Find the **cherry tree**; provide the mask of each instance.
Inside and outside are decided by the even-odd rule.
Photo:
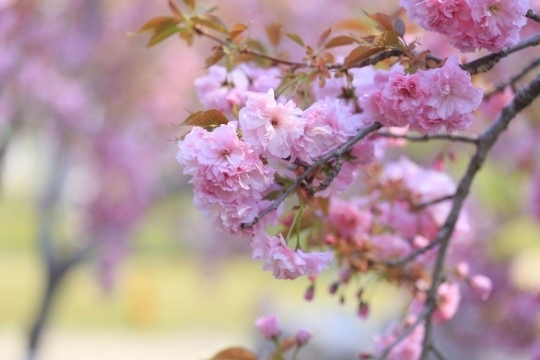
[[[365,286],[353,281],[371,274],[406,291],[410,300],[402,318],[374,340],[374,351],[358,350],[362,359],[446,359],[441,339],[434,336],[435,326],[459,333],[461,326],[476,335],[462,341],[472,348],[483,343],[500,344],[499,337],[511,347],[527,348],[533,357],[540,353],[532,314],[538,314],[538,296],[514,289],[507,277],[505,264],[492,261],[478,232],[476,214],[466,203],[473,182],[490,156],[497,161],[507,156],[531,177],[531,202],[525,206],[539,219],[538,125],[529,107],[540,93],[540,75],[531,76],[540,62],[530,49],[540,44],[539,17],[525,0],[401,0],[391,16],[382,12],[358,14],[371,21],[371,27],[358,18],[339,22],[332,28],[308,30],[320,34],[314,45],[276,22],[265,27],[266,39],[245,23],[226,25],[216,10],[185,0],[182,6],[169,0],[170,15],[149,19],[139,31],[150,34],[149,47],[175,35],[190,44],[202,37],[214,43],[205,63],[208,72],[193,83],[203,109],[191,114],[182,124],[193,128],[179,138],[177,159],[193,186],[194,204],[215,227],[227,233],[245,237],[252,250],[252,258],[277,279],[291,280],[306,276],[311,281],[305,299],[313,300],[318,276],[331,265],[339,268],[339,276],[328,286],[332,295],[355,286],[359,317],[368,317],[371,304],[365,296]],[[298,358],[298,351],[310,341],[310,333],[303,329],[293,338],[283,338],[277,317],[267,316],[255,321],[263,336],[276,344],[272,359]],[[450,321],[462,307],[470,313],[479,312],[484,302],[524,325],[519,334],[483,316],[461,322]],[[413,143],[445,143],[430,166],[421,166],[406,156],[403,147]],[[228,348],[212,359],[256,359],[258,355],[244,348]],[[465,162],[465,170],[456,181],[445,170],[446,160]],[[516,57],[515,53],[525,54],[517,66],[503,59]],[[511,140],[501,138],[505,131],[518,132]],[[284,50],[293,43],[298,47],[290,52]]]

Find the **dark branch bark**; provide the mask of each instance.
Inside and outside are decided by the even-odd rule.
[[[464,202],[469,192],[473,179],[484,163],[490,150],[497,140],[501,133],[506,130],[511,120],[521,111],[535,100],[540,93],[540,74],[534,80],[516,94],[513,101],[504,108],[495,122],[487,129],[483,133],[479,138],[478,148],[469,163],[465,174],[461,180],[458,186],[451,211],[446,220],[444,225],[439,232],[437,238],[441,242],[432,276],[432,284],[429,290],[426,304],[425,335],[423,343],[423,349],[421,360],[426,360],[432,344],[432,315],[436,308],[437,292],[439,285],[442,280],[443,268],[447,250],[450,243],[450,237],[455,227],[460,212]]]
[[[484,100],[488,100],[492,96],[497,93],[504,91],[507,86],[511,86],[515,92],[515,84],[519,81],[526,75],[535,68],[540,65],[540,56],[531,62],[522,70],[517,74],[507,81],[503,83],[497,85],[494,90],[484,94]]]
[[[536,46],[540,44],[540,34],[536,34],[519,42],[519,43],[514,46],[501,50],[499,52],[490,54],[462,65],[461,64],[461,68],[466,71],[473,75],[491,70],[499,61],[509,55],[522,50],[526,48]]]
[[[455,142],[461,142],[476,145],[479,139],[465,136],[454,135],[446,134],[439,134],[419,136],[409,135],[402,135],[394,134],[386,132],[382,132],[377,134],[379,136],[398,139],[404,139],[413,142],[427,142],[433,140],[445,140]]]

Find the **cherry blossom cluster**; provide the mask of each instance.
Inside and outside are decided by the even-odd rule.
[[[411,20],[421,25],[424,29],[443,34],[451,38],[452,45],[464,52],[472,52],[476,49],[485,49],[495,52],[505,47],[515,45],[519,39],[519,31],[526,23],[525,14],[529,7],[529,0],[445,0],[441,1],[423,0],[400,0],[400,4],[406,9]]]
[[[366,116],[370,117],[388,127],[404,127],[408,125],[411,130],[415,130],[422,134],[433,133],[444,127],[449,132],[466,129],[471,125],[473,118],[471,113],[479,107],[483,96],[482,90],[472,85],[470,75],[461,69],[457,57],[450,57],[441,68],[432,69],[407,75],[399,68],[387,73],[385,81],[378,79],[375,89],[360,99]]]

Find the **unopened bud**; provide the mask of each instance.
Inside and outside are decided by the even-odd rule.
[[[369,305],[365,302],[361,301],[358,308],[358,314],[362,319],[366,319],[368,317],[369,313]]]
[[[490,294],[492,290],[492,281],[487,277],[483,275],[474,275],[469,280],[469,284],[475,293],[484,301],[488,299]]]
[[[311,284],[307,289],[304,296],[305,300],[309,301],[313,300],[314,296],[314,290],[315,292],[314,284]]]
[[[299,346],[304,346],[311,338],[311,334],[306,330],[302,329],[300,329],[296,336],[296,340]]]
[[[329,293],[332,295],[334,295],[337,291],[339,287],[339,282],[335,281],[337,282],[333,282],[330,286],[329,289]]]

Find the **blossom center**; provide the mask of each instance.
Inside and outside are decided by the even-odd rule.
[[[271,122],[271,125],[275,127],[276,126],[279,124],[278,118],[277,117],[273,117],[270,122]]]

